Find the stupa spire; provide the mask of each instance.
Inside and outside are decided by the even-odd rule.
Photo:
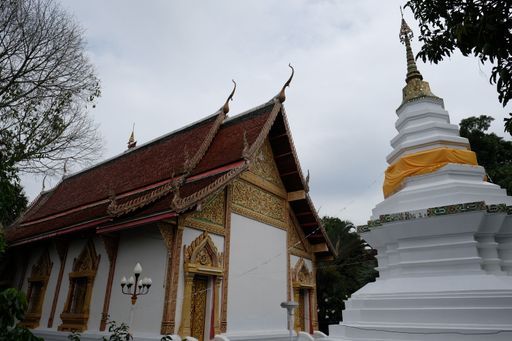
[[[417,68],[413,52],[411,47],[410,40],[414,37],[413,32],[408,25],[403,16],[402,8],[400,8],[402,18],[401,21],[401,26],[399,36],[401,43],[405,44],[406,48],[407,66],[407,71],[406,82],[408,82],[412,79],[417,78],[421,80],[423,79],[423,77]]]
[[[417,67],[411,45],[411,39],[414,37],[413,32],[405,20],[403,16],[402,8],[400,6],[401,16],[401,24],[399,36],[400,40],[406,47],[406,54],[407,66],[406,85],[403,89],[403,102],[416,98],[423,97],[437,97],[430,91],[429,82],[423,81],[423,77]]]

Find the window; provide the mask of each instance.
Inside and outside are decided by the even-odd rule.
[[[58,328],[58,330],[65,331],[83,331],[87,329],[87,324],[89,316],[89,308],[94,280],[100,259],[96,252],[93,241],[89,240],[82,251],[79,257],[74,259],[73,266],[73,271],[69,275],[69,286],[67,299],[62,314],[60,315],[63,322]]]
[[[48,250],[46,249],[41,255],[36,264],[33,265],[30,277],[28,279],[28,290],[27,294],[28,304],[28,309],[24,319],[21,323],[24,326],[28,328],[35,328],[39,326],[44,298],[48,281],[50,276],[53,263],[51,262]]]

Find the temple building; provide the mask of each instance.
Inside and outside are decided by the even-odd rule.
[[[2,269],[2,282],[19,288],[27,294],[29,307],[23,324],[47,340],[63,340],[73,329],[82,332],[82,340],[97,340],[106,333],[108,319],[129,323],[136,340],[160,340],[162,335],[173,335],[173,339],[192,337],[202,341],[221,336],[226,340],[270,339],[288,335],[286,310],[280,307],[280,302],[293,300],[299,302],[294,324],[296,331],[312,333],[317,327],[315,267],[319,259],[332,257],[333,249],[326,236],[309,195],[308,181],[301,170],[284,110],[285,90],[290,78],[278,95],[262,105],[235,116],[227,117],[234,91],[221,109],[199,121],[138,146],[132,133],[125,153],[65,177],[53,189],[41,193],[17,221],[4,232],[10,248],[8,266]],[[148,294],[133,297],[122,293],[137,288]],[[140,282],[131,277],[140,273]]]
[[[330,340],[512,340],[512,198],[500,187],[487,181],[485,169],[478,165],[475,153],[471,151],[468,140],[459,136],[457,125],[451,124],[442,99],[433,93],[417,68],[411,46],[412,32],[403,18],[399,37],[406,47],[407,65],[406,85],[403,90],[403,100],[396,111],[398,118],[395,125],[399,133],[391,141],[392,151],[387,158],[388,163],[383,190],[385,199],[374,208],[372,218],[366,226],[359,226],[358,231],[367,242],[377,250],[379,278],[356,292],[346,301],[342,324],[330,325]]]

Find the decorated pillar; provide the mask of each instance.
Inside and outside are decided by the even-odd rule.
[[[185,281],[184,294],[182,314],[182,321],[180,326],[179,333],[182,337],[191,335],[191,311],[192,297],[194,274],[192,273],[185,273]]]
[[[167,256],[168,254],[167,264],[165,286],[165,293],[164,304],[161,327],[161,334],[165,335],[174,334],[175,332],[175,318],[178,280],[179,274],[179,264],[181,252],[180,253],[183,232],[183,228],[180,225],[176,226],[170,223],[159,223],[159,229],[167,249]]]
[[[52,305],[48,322],[47,327],[52,328],[58,300],[60,292],[62,281],[69,245],[68,241],[59,240],[55,240],[55,245],[59,259],[60,263],[59,271],[55,290],[53,298]]]
[[[222,278],[220,277],[215,277],[214,291],[213,296],[213,306],[214,315],[213,318],[215,335],[221,333],[220,325],[219,310],[219,301],[220,287],[222,282]]]
[[[119,239],[119,235],[101,235],[107,254],[109,262],[109,270],[105,293],[104,302],[102,312],[99,331],[105,331],[108,320],[108,316],[111,294],[116,263],[118,251]]]

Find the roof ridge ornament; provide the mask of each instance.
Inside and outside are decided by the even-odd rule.
[[[45,192],[45,187],[46,189],[45,182],[48,174],[45,174],[44,178],[43,176],[42,186],[41,193]]]
[[[69,159],[68,158],[64,161],[63,168],[63,172],[62,179],[66,178],[68,174],[67,163]]]
[[[413,51],[411,45],[411,40],[414,36],[413,32],[403,17],[402,7],[400,5],[401,19],[401,25],[399,35],[400,42],[405,45],[406,49],[407,71],[406,80],[406,85],[403,89],[403,103],[416,98],[423,97],[437,97],[431,92],[429,83],[423,80],[423,77],[417,67]]]
[[[222,112],[225,114],[227,114],[229,111],[230,110],[229,105],[229,101],[232,101],[233,99],[234,94],[237,87],[237,83],[232,79],[234,86],[232,91],[226,100],[226,101],[222,108]]]
[[[279,93],[277,97],[279,101],[279,102],[283,103],[286,99],[285,92],[285,88],[288,87],[289,87],[294,75],[294,69],[290,62],[288,65],[291,68],[292,72],[289,78],[283,86]]]
[[[132,148],[136,147],[137,141],[135,139],[134,133],[134,129],[135,123],[133,123],[132,130],[131,134],[130,135],[129,139],[127,143],[128,149],[132,149]]]

